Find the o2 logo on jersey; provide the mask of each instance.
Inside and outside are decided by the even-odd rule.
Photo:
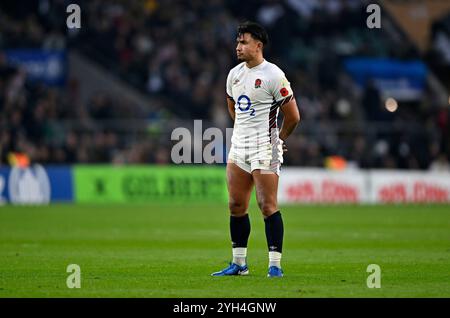
[[[255,116],[255,109],[251,107],[251,102],[249,97],[245,95],[240,95],[238,98],[237,103],[239,110],[243,112],[247,112],[251,108],[251,111],[250,116]],[[243,108],[243,104],[246,104],[245,108]]]

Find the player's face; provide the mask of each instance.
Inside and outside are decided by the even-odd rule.
[[[248,61],[254,59],[260,51],[262,45],[260,41],[256,40],[249,33],[245,33],[238,36],[237,40],[237,44],[236,51],[238,60],[243,61]]]

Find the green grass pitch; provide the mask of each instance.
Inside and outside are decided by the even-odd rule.
[[[267,279],[267,250],[262,217],[255,206],[250,209],[252,229],[248,250],[249,277],[211,277],[209,273],[224,268],[231,257],[227,209],[226,205],[55,205],[40,207],[0,206],[0,297],[231,297],[235,298],[268,297],[450,297],[450,205],[316,206],[282,206],[285,227],[285,237],[282,263],[286,276],[279,279]],[[381,268],[381,289],[369,289],[365,283],[369,275],[366,271],[368,264],[378,264]],[[78,264],[81,269],[81,289],[69,289],[66,284],[68,264]]]

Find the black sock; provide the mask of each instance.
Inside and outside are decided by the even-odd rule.
[[[268,247],[270,252],[277,252],[282,253],[282,249],[284,229],[283,224],[282,217],[280,211],[278,211],[273,214],[265,219],[264,218],[265,224],[265,229]]]
[[[230,229],[232,244],[232,248],[241,247],[247,247],[248,240],[250,233],[250,223],[248,214],[245,214],[245,216],[239,217],[230,216]]]

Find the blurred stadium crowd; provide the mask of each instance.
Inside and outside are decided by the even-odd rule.
[[[70,32],[66,27],[66,1],[31,1],[27,6],[11,3],[1,3],[0,11],[0,164],[6,164],[10,152],[25,152],[35,163],[170,163],[170,132],[164,130],[167,119],[182,122],[201,118],[217,128],[233,127],[225,105],[225,82],[229,69],[235,65],[235,34],[237,24],[245,19],[258,21],[267,28],[271,42],[265,53],[267,59],[284,70],[294,89],[303,120],[296,132],[287,142],[289,149],[284,162],[289,165],[323,167],[327,157],[338,155],[361,168],[388,168],[449,170],[450,144],[450,114],[448,105],[442,105],[427,86],[423,97],[418,102],[400,103],[397,112],[386,111],[384,98],[373,84],[360,90],[343,68],[342,59],[349,56],[392,57],[401,59],[418,58],[419,54],[412,45],[400,38],[390,37],[384,29],[371,30],[365,27],[367,15],[364,1],[350,0],[329,0],[245,1],[245,6],[239,0],[185,1],[113,1],[87,0],[78,2],[82,10],[82,29]],[[38,82],[30,82],[22,69],[9,65],[3,51],[12,48],[32,48],[77,50],[93,61],[105,67],[113,75],[151,97],[153,103],[143,108],[119,97],[116,92],[106,91],[95,93],[86,104],[79,100],[77,87],[80,79],[69,78],[63,88],[48,86]],[[153,124],[139,134],[131,133],[133,127],[105,128],[101,123],[109,121],[123,122],[124,127],[137,120],[145,120]],[[450,39],[450,14],[432,32],[444,32]],[[430,46],[428,54],[436,61],[448,62]],[[74,128],[67,122],[78,122],[78,128]]]

